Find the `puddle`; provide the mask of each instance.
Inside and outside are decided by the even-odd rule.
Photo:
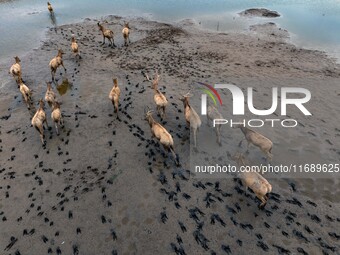
[[[67,78],[65,78],[60,85],[57,85],[57,89],[60,96],[61,96],[67,93],[67,91],[71,89],[72,84],[69,82]]]

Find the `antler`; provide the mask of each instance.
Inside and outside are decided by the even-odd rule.
[[[144,113],[147,115],[152,113],[154,111],[150,109],[149,106],[146,106],[144,109]]]
[[[152,82],[147,73],[143,71],[142,72],[143,76],[147,79],[145,80]]]
[[[151,80],[148,75],[149,74],[145,73],[145,77],[148,81],[152,81]]]
[[[194,95],[191,93],[191,89],[184,95],[182,96],[185,97],[191,97]]]

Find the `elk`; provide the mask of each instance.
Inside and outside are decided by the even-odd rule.
[[[117,118],[118,116],[118,110],[120,93],[120,88],[118,86],[118,80],[117,78],[113,78],[114,85],[109,94],[109,99],[111,100],[114,107],[114,112],[117,113]]]
[[[235,128],[240,128],[246,139],[248,143],[247,148],[247,152],[249,149],[250,144],[252,144],[259,148],[266,155],[267,159],[267,160],[271,161],[272,159],[272,150],[273,144],[271,140],[259,133],[255,131],[240,124],[235,126]],[[242,143],[244,139],[240,141],[240,146]]]
[[[262,176],[259,173],[250,171],[242,171],[239,176],[242,181],[242,182],[245,187],[245,192],[247,192],[248,187],[255,193],[256,197],[260,199],[261,203],[258,207],[262,210],[265,206],[268,200],[268,195],[266,195],[272,191],[272,187],[270,183]],[[236,161],[239,166],[246,166],[245,158],[242,154],[238,153],[233,157]]]
[[[128,46],[128,42],[130,44],[131,42],[129,37],[130,33],[130,30],[129,23],[125,23],[122,32],[124,40],[124,45],[127,46]]]
[[[62,116],[62,114],[60,108],[60,103],[56,101],[55,101],[53,105],[53,109],[51,115],[51,117],[53,121],[55,124],[56,132],[58,136],[59,134],[58,126],[59,126],[63,127],[64,123]]]
[[[53,12],[53,8],[51,4],[49,3],[51,2],[47,2],[47,7],[51,15]]]
[[[158,89],[159,80],[160,76],[158,73],[158,71],[156,71],[155,74],[154,79],[151,81],[146,73],[145,76],[146,77],[148,81],[152,82],[152,88],[154,91],[154,101],[156,105],[158,114],[160,115],[161,119],[164,119],[165,115],[165,109],[168,103],[167,99],[163,93]]]
[[[194,138],[194,147],[196,151],[197,149],[197,132],[201,125],[201,120],[199,116],[194,109],[189,103],[189,97],[191,97],[190,93],[188,93],[184,95],[179,99],[183,102],[184,108],[184,113],[187,125],[192,129]]]
[[[56,72],[58,67],[61,65],[64,69],[65,73],[67,71],[63,63],[62,56],[65,53],[60,49],[59,48],[57,56],[52,59],[49,64],[50,70],[51,68],[52,81],[54,81],[55,75]]]
[[[73,53],[81,59],[81,57],[79,53],[79,48],[74,35],[72,35],[71,48]]]
[[[175,152],[174,149],[174,144],[173,139],[170,133],[160,124],[155,121],[152,116],[152,111],[148,110],[145,114],[145,119],[148,123],[150,127],[152,135],[152,138],[156,136],[157,139],[162,145],[165,151],[167,152],[171,151],[172,154],[175,162],[177,166],[179,166],[179,162]]]
[[[53,10],[52,6],[50,2],[47,2],[47,8],[52,15]]]
[[[97,24],[99,28],[99,29],[102,33],[103,37],[103,41],[102,45],[106,44],[105,43],[105,38],[108,38],[109,42],[110,40],[111,46],[116,46],[114,43],[114,35],[113,31],[109,30],[110,29],[105,29],[103,25],[102,25],[98,22]]]
[[[24,99],[28,109],[30,110],[30,105],[32,101],[31,96],[32,92],[23,82],[20,76],[19,75],[18,81],[19,89],[22,95],[22,96]]]
[[[218,111],[216,107],[210,104],[209,103],[207,110],[207,118],[208,124],[209,126],[209,122],[214,121],[214,119],[223,119],[223,117],[219,111]],[[216,142],[221,146],[222,146],[221,139],[221,126],[220,124],[216,124],[214,128],[215,129],[216,137]]]
[[[39,107],[32,119],[31,123],[36,129],[39,132],[41,141],[43,146],[47,143],[46,142],[44,138],[44,123],[45,123],[47,128],[49,128],[48,125],[45,112],[44,109],[44,103],[43,99],[40,99],[39,103]]]
[[[55,101],[56,97],[56,96],[53,90],[50,82],[46,82],[47,86],[47,90],[45,94],[45,101],[50,105],[48,106],[52,107]]]
[[[16,63],[12,65],[9,71],[9,75],[10,74],[14,77],[17,82],[18,82],[18,78],[21,77],[21,67],[20,63],[21,61],[19,57],[17,56],[15,57],[14,58]]]

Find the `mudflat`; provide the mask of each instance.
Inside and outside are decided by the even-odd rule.
[[[338,179],[270,179],[273,191],[264,210],[257,209],[258,201],[249,190],[246,195],[239,180],[235,178],[217,179],[197,179],[189,174],[190,147],[182,102],[177,98],[192,89],[197,81],[212,83],[232,83],[242,87],[252,86],[262,95],[269,94],[272,86],[305,86],[313,94],[313,103],[308,106],[313,115],[313,121],[301,118],[294,132],[287,133],[276,129],[264,129],[264,134],[274,142],[273,161],[290,162],[294,157],[310,159],[317,155],[334,162],[340,158],[339,99],[339,66],[322,52],[298,48],[286,41],[287,35],[269,24],[270,34],[263,25],[249,33],[218,33],[200,30],[189,20],[173,25],[144,20],[140,18],[128,20],[131,28],[131,45],[124,47],[121,33],[123,21],[121,17],[109,16],[102,20],[104,26],[114,31],[117,48],[101,45],[102,38],[96,20],[87,19],[81,23],[65,25],[50,30],[41,47],[21,58],[23,77],[26,85],[32,89],[35,109],[39,99],[44,97],[47,81],[52,80],[48,64],[60,47],[66,53],[63,57],[67,73],[58,68],[54,89],[61,104],[65,125],[58,137],[50,118],[51,110],[46,103],[45,111],[51,130],[45,130],[46,148],[41,145],[38,132],[29,124],[35,110],[28,111],[13,79],[7,73],[11,63],[1,66],[0,76],[2,81],[0,109],[0,227],[0,254],[173,254],[290,254],[338,254],[340,234],[340,192]],[[165,120],[161,121],[155,111],[154,116],[172,135],[181,166],[176,167],[169,153],[165,159],[162,147],[153,139],[147,122],[143,119],[145,107],[155,109],[152,90],[141,71],[147,72],[151,76],[156,68],[161,74],[159,87],[169,100]],[[225,157],[218,159],[222,163],[230,161],[230,156],[239,150],[238,143],[243,137],[239,129],[222,129],[222,147]],[[117,77],[121,91],[120,108],[118,119],[108,97],[113,84],[112,77]],[[75,57],[70,49],[72,33],[76,35],[82,59]],[[259,159],[263,156],[258,149],[252,148],[250,154]],[[192,97],[192,105],[199,111],[199,98]],[[267,106],[265,99],[258,107]],[[204,154],[200,149],[198,136],[198,153]]]

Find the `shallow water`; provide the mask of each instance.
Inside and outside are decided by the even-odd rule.
[[[240,17],[236,14],[246,8],[257,7],[265,7],[279,12],[283,16],[275,20],[279,25],[292,33],[293,42],[300,46],[325,50],[332,56],[340,57],[340,33],[338,33],[340,25],[340,2],[336,0],[312,0],[296,1],[290,0],[282,2],[278,0],[272,1],[251,0],[239,1],[229,0],[197,1],[191,0],[187,1],[181,0],[159,1],[153,0],[139,1],[135,0],[119,1],[112,2],[108,0],[97,1],[83,0],[75,0],[71,1],[61,0],[52,4],[55,11],[55,20],[57,25],[80,21],[88,17],[99,17],[111,14],[122,16],[141,16],[156,20],[171,22],[187,18],[194,19],[204,28],[222,31],[230,31],[247,29],[250,24],[261,22],[273,21],[273,19],[246,18]],[[0,62],[14,55],[20,55],[38,46],[43,37],[45,28],[55,26],[47,10],[46,2],[35,0],[0,1],[0,28],[1,32],[0,49]]]
[[[56,87],[59,94],[59,95],[63,96],[62,95],[66,94],[67,91],[71,88],[71,84],[67,78],[66,78],[64,79],[63,79],[61,83],[56,86],[58,87]]]

